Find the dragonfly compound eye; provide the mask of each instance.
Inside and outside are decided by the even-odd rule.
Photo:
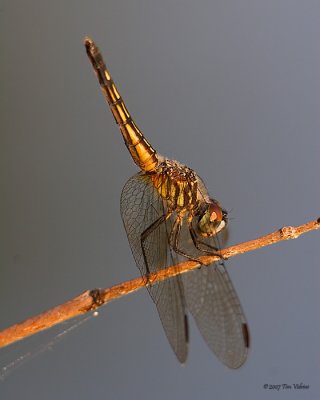
[[[216,235],[219,232],[225,227],[227,223],[227,218],[226,213],[217,202],[218,201],[212,200],[211,201],[201,215],[200,215],[198,223],[198,228],[201,235],[207,237]]]

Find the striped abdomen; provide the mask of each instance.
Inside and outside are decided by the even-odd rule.
[[[135,124],[122,99],[107,69],[101,54],[98,48],[91,38],[85,38],[85,45],[87,53],[97,76],[101,87],[113,115],[120,128],[122,134],[126,145],[135,163],[144,171],[151,172],[155,170],[159,162],[156,152],[148,142]]]

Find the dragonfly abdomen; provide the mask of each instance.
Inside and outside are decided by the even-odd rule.
[[[87,53],[98,79],[102,90],[117,124],[119,125],[125,143],[134,161],[143,171],[150,172],[155,171],[159,163],[159,159],[156,152],[135,124],[129,112],[126,107],[124,102],[118,91],[116,86],[105,64],[101,54],[98,48],[90,38],[85,38],[85,45]]]

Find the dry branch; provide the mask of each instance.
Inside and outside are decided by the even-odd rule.
[[[137,278],[114,286],[110,288],[89,290],[74,298],[45,312],[0,331],[0,348],[44,330],[64,321],[96,309],[104,304],[138,290],[144,286],[164,280],[174,276],[194,269],[202,265],[208,265],[220,259],[218,256],[203,256],[198,259],[202,264],[192,261],[188,261],[169,267],[151,275],[148,282],[144,277]],[[284,227],[272,233],[254,240],[246,242],[221,250],[221,256],[225,259],[285,240],[294,239],[307,232],[320,228],[320,218],[296,227]]]

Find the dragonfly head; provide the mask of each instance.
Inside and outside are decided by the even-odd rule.
[[[199,217],[197,226],[200,234],[205,237],[214,236],[226,227],[228,220],[228,216],[227,211],[223,209],[217,200],[211,199],[208,203],[205,203],[202,209],[200,209]]]

